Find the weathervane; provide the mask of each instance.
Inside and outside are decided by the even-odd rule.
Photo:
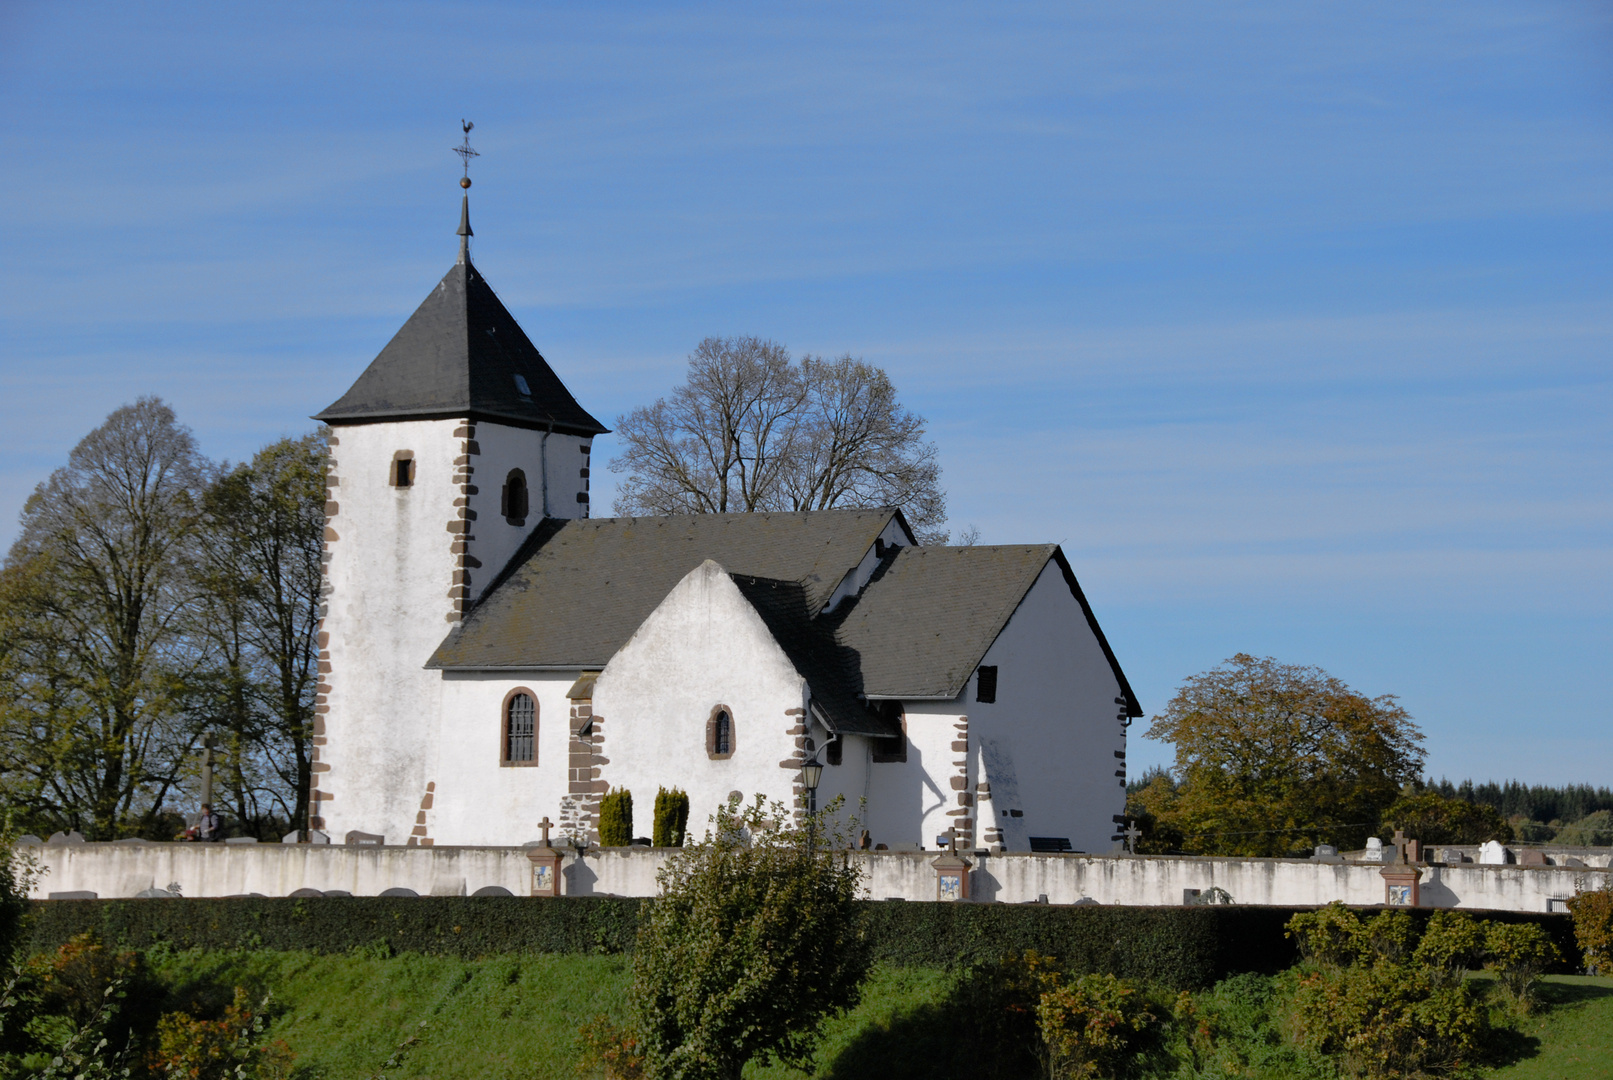
[[[470,159],[481,155],[470,146],[468,137],[470,132],[474,127],[474,123],[462,119],[462,127],[464,134],[464,140],[462,145],[453,148],[454,152],[462,157],[465,172],[461,182],[461,188],[468,189],[471,185],[471,181],[468,175],[468,171]]]

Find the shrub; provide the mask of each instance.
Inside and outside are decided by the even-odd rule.
[[[1491,923],[1486,930],[1485,947],[1488,958],[1486,966],[1496,971],[1501,984],[1522,1010],[1526,1011],[1532,1006],[1534,989],[1540,975],[1553,963],[1560,959],[1560,954],[1549,936],[1538,925]]]
[[[1431,916],[1413,955],[1413,961],[1419,966],[1443,973],[1449,981],[1460,982],[1467,972],[1482,962],[1486,948],[1486,926],[1462,912],[1441,910]]]
[[[264,1015],[268,1005],[267,998],[254,1010],[244,989],[236,988],[233,1001],[218,1020],[198,1019],[183,1011],[164,1015],[157,1025],[157,1046],[147,1059],[152,1073],[175,1080],[280,1080],[289,1076],[293,1055],[283,1041],[267,1041]]]
[[[655,803],[652,842],[655,847],[681,847],[684,843],[689,812],[689,799],[687,793],[676,787],[670,791],[662,787],[658,792]]]
[[[1310,912],[1297,913],[1288,921],[1285,935],[1296,940],[1302,957],[1320,964],[1335,966],[1345,966],[1355,962],[1363,952],[1362,925],[1356,912],[1340,902],[1334,902]]]
[[[1613,972],[1613,888],[1579,893],[1568,901],[1576,938],[1588,967],[1593,967],[1605,973]]]
[[[0,831],[0,968],[10,961],[19,940],[28,908],[28,894],[40,872],[38,858],[32,849],[16,846],[18,832],[8,811]]]
[[[626,846],[631,843],[633,828],[633,807],[631,791],[625,789],[617,789],[606,794],[600,802],[599,831],[601,846]]]
[[[1115,1074],[1156,1018],[1137,989],[1109,974],[1083,975],[1044,991],[1039,998],[1036,1017],[1044,1044],[1049,1080],[1078,1080]]]
[[[760,799],[742,811],[736,800],[719,809],[707,839],[676,852],[659,873],[662,895],[649,909],[637,940],[629,998],[643,1034],[646,1065],[658,1080],[737,1080],[745,1063],[762,1054],[804,1064],[821,1021],[855,1004],[870,960],[858,927],[860,871],[844,854],[847,844],[815,819],[793,821],[787,809]],[[813,846],[812,834],[827,838],[823,846]]]
[[[1438,1070],[1456,1071],[1475,1062],[1491,1035],[1488,1011],[1470,984],[1454,983],[1433,976],[1430,970],[1381,961],[1369,965],[1301,970],[1294,976],[1289,1002],[1291,1024],[1298,1042],[1308,1050],[1338,1059],[1350,1073],[1375,1077],[1400,1076]]]

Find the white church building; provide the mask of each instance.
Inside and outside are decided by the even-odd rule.
[[[545,816],[570,835],[596,845],[598,800],[616,788],[634,793],[636,835],[648,836],[658,788],[687,790],[693,834],[733,791],[805,807],[801,765],[810,757],[824,764],[815,803],[843,796],[876,848],[934,848],[950,828],[978,849],[1109,852],[1118,838],[1125,797],[1126,724],[1142,711],[1058,545],[920,547],[898,508],[644,518],[589,518],[589,479],[595,439],[608,430],[575,400],[469,259],[467,204],[459,260],[346,393],[316,417],[332,429],[311,827],[340,842],[352,832],[407,845],[510,845],[532,838]]]

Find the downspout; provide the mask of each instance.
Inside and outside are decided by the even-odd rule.
[[[541,500],[542,504],[542,514],[544,518],[549,517],[550,512],[548,490],[548,481],[546,457],[546,443],[552,429],[552,421],[546,423],[545,430],[540,441]]]

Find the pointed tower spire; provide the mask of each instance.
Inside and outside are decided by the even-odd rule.
[[[458,263],[463,264],[469,263],[468,240],[473,235],[468,216],[468,194],[462,197],[462,213],[461,220],[457,233],[460,238],[460,249]]]
[[[461,186],[467,193],[462,198],[462,211],[461,222],[457,233],[460,237],[460,250],[458,262],[462,264],[469,264],[469,255],[468,242],[473,233],[468,220],[468,190],[472,183],[468,175],[469,162],[472,157],[479,156],[478,152],[471,148],[468,137],[474,126],[473,122],[462,120],[462,128],[464,135],[464,140],[461,146],[452,149],[461,156],[464,167],[464,175],[461,181]]]

